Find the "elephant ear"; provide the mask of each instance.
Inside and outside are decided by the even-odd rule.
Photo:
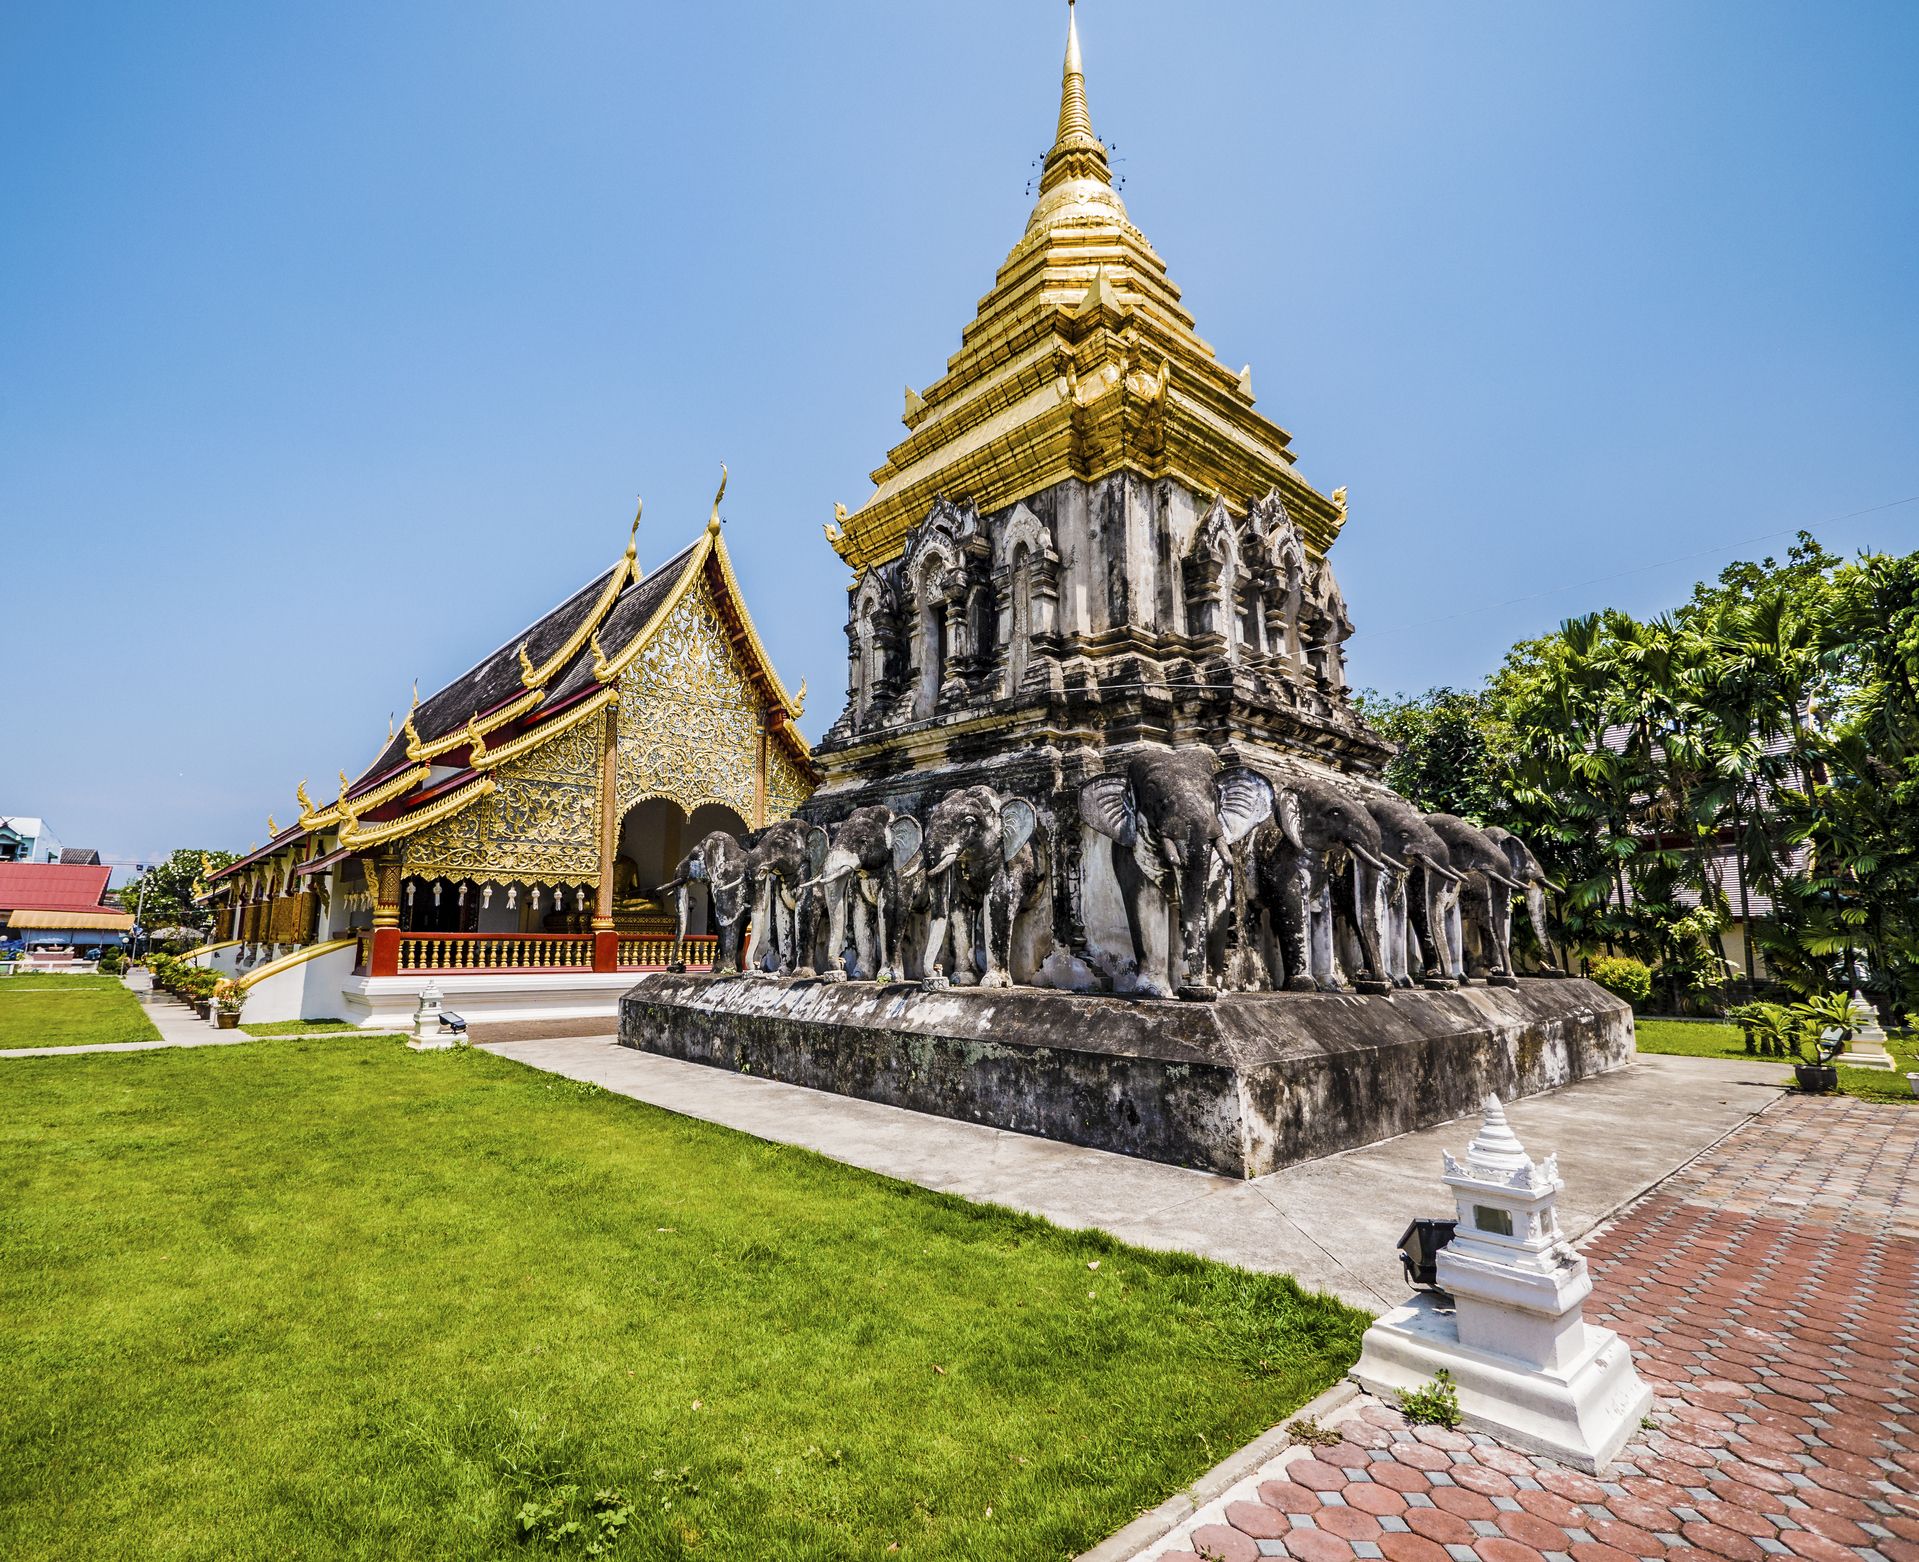
[[[1275,799],[1273,786],[1265,777],[1244,766],[1224,770],[1214,777],[1214,789],[1226,843],[1230,845],[1238,842],[1259,825],[1272,817]]]
[[[921,849],[923,841],[922,827],[918,821],[910,816],[903,815],[893,818],[887,830],[895,871],[904,872]]]
[[[1038,825],[1037,813],[1031,803],[1019,798],[1010,798],[1003,803],[1000,810],[1001,849],[1003,861],[1010,862],[1033,835]]]
[[[1531,880],[1534,876],[1534,867],[1529,850],[1519,838],[1509,833],[1504,833],[1494,838],[1509,866],[1513,877],[1523,883]]]
[[[828,833],[822,828],[814,825],[805,834],[805,853],[809,868],[809,877],[816,878],[823,872],[829,847]]]
[[[1096,777],[1082,784],[1079,799],[1081,817],[1088,826],[1122,846],[1133,846],[1138,836],[1138,818],[1131,787],[1123,775]]]

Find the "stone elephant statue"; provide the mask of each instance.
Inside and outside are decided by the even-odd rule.
[[[1240,895],[1235,848],[1273,815],[1273,787],[1265,777],[1242,765],[1222,770],[1210,749],[1149,750],[1132,756],[1122,771],[1089,779],[1079,789],[1081,820],[1111,841],[1114,872],[1123,897],[1136,971],[1146,958],[1143,911],[1152,901],[1171,908],[1178,920],[1180,971],[1174,978],[1179,999],[1207,1001],[1217,997],[1218,987],[1210,953],[1211,912],[1208,893],[1216,864],[1234,879],[1236,903]]]
[[[1254,904],[1270,918],[1281,969],[1273,971],[1274,983],[1294,991],[1341,991],[1335,961],[1335,916],[1343,917],[1354,932],[1361,961],[1355,984],[1361,992],[1388,992],[1381,929],[1381,896],[1375,892],[1380,879],[1396,867],[1382,856],[1381,831],[1369,811],[1335,782],[1314,777],[1286,781],[1275,789],[1274,819],[1256,830],[1251,845]]]
[[[1500,826],[1486,826],[1483,831],[1504,853],[1513,879],[1523,887],[1528,917],[1540,949],[1541,975],[1564,976],[1565,970],[1553,963],[1547,924],[1546,893],[1564,894],[1563,886],[1550,879],[1539,860],[1523,839]]]
[[[1046,875],[1036,835],[1039,816],[1031,803],[1018,797],[1004,797],[988,786],[971,786],[947,794],[927,816],[921,850],[930,924],[923,962],[923,984],[932,989],[949,984],[941,968],[951,936],[953,985],[1011,986],[1010,963],[1015,919],[1039,900]]]
[[[749,975],[779,974],[809,978],[815,975],[813,959],[817,902],[812,883],[819,874],[829,847],[824,830],[789,818],[762,829],[750,837],[747,855],[753,910],[743,961]],[[769,946],[778,961],[776,974],[765,971],[762,955]]]
[[[681,859],[674,878],[659,886],[658,894],[674,893],[677,907],[677,930],[669,970],[685,971],[685,946],[693,885],[706,883],[711,914],[718,935],[711,969],[714,974],[737,974],[741,968],[741,937],[750,899],[750,867],[747,850],[730,832],[714,831],[705,836]]]
[[[1395,794],[1368,794],[1359,799],[1380,829],[1381,857],[1393,865],[1380,888],[1383,896],[1383,943],[1388,978],[1395,987],[1412,987],[1414,963],[1419,963],[1421,983],[1431,988],[1451,988],[1456,984],[1446,968],[1443,932],[1449,892],[1458,890],[1463,878],[1451,868],[1448,847],[1417,809]]]
[[[1446,844],[1453,870],[1462,875],[1462,884],[1449,893],[1445,927],[1449,973],[1459,982],[1480,974],[1492,986],[1515,986],[1510,957],[1511,896],[1525,887],[1511,877],[1508,861],[1502,848],[1481,829],[1449,813],[1426,814],[1426,821]],[[1464,935],[1469,927],[1475,934],[1483,967],[1469,971]]]
[[[914,900],[908,881],[909,871],[923,844],[923,832],[917,820],[879,804],[855,809],[834,831],[815,884],[827,910],[828,924],[825,977],[829,980],[846,980],[845,950],[850,940],[856,949],[859,971],[869,979],[884,982],[903,981],[902,955],[904,926]]]

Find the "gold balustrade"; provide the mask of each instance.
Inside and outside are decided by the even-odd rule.
[[[593,966],[593,938],[589,935],[551,934],[524,934],[431,933],[401,935],[398,964],[399,972],[467,972],[590,971]]]
[[[672,960],[675,940],[672,934],[650,934],[637,936],[622,936],[619,942],[618,964],[622,970],[665,968]],[[690,935],[685,942],[685,960],[690,967],[710,965],[717,940],[715,935]]]

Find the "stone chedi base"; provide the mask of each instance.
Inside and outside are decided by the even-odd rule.
[[[1563,1185],[1553,1155],[1535,1164],[1509,1127],[1499,1098],[1487,1097],[1482,1125],[1462,1164],[1446,1154],[1444,1180],[1457,1202],[1458,1232],[1437,1258],[1438,1281],[1452,1301],[1425,1293],[1383,1316],[1367,1331],[1354,1376],[1370,1391],[1392,1397],[1430,1384],[1442,1370],[1451,1376],[1466,1423],[1520,1447],[1555,1457],[1591,1473],[1608,1465],[1653,1403],[1651,1391],[1637,1376],[1627,1346],[1613,1331],[1583,1322],[1581,1305],[1592,1288],[1585,1260],[1560,1236],[1554,1205]]]
[[[1206,1005],[1027,988],[923,990],[916,986],[659,973],[643,976],[621,1003],[620,1041],[630,1047],[842,1094],[1236,1177],[1251,1177],[1467,1114],[1491,1091],[1526,1096],[1628,1064],[1634,1048],[1630,1009],[1592,984],[1577,980],[1528,980],[1515,989],[1412,991],[1367,998],[1314,994],[1230,994]]]

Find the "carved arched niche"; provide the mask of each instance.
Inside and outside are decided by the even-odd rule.
[[[1222,499],[1215,497],[1196,529],[1183,568],[1188,635],[1237,660],[1239,638],[1235,627],[1240,568],[1239,542],[1232,519]]]
[[[1000,528],[993,560],[993,587],[998,606],[999,692],[1008,697],[1017,694],[1034,674],[1057,639],[1061,562],[1050,531],[1024,503],[1017,505]]]
[[[888,717],[899,694],[905,641],[899,568],[896,562],[868,568],[855,586],[849,625],[849,695],[856,730],[862,730]]]

